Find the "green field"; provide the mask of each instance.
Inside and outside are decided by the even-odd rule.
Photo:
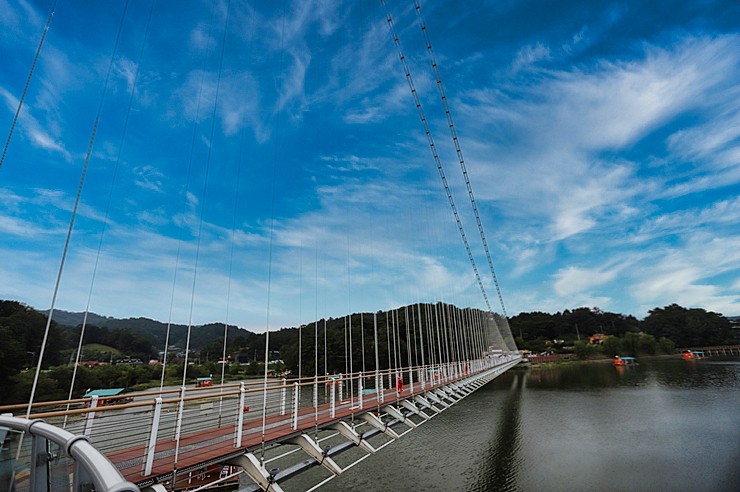
[[[84,344],[82,348],[84,358],[87,360],[96,359],[104,361],[111,358],[116,359],[122,358],[126,355],[113,347],[97,343]]]

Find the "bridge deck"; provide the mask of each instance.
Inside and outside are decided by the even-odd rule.
[[[120,471],[127,480],[140,484],[150,483],[172,476],[173,470],[181,472],[198,469],[212,463],[222,462],[251,450],[259,448],[263,443],[267,445],[284,441],[299,434],[372,411],[377,413],[384,406],[406,399],[474,377],[474,372],[433,384],[426,382],[424,387],[417,381],[412,388],[408,384],[400,393],[394,388],[382,390],[382,401],[377,391],[362,395],[362,409],[358,395],[336,402],[333,417],[330,403],[322,403],[317,406],[303,407],[298,410],[297,427],[293,428],[293,416],[291,412],[266,416],[263,437],[261,409],[253,409],[257,415],[244,421],[242,427],[243,436],[240,447],[235,445],[235,429],[233,425],[218,425],[180,436],[179,448],[174,438],[157,439],[151,474],[144,474],[147,445],[137,445],[104,453],[107,457]]]
[[[265,420],[265,429],[264,442],[268,444],[281,441],[303,432],[370,411],[378,410],[379,405],[393,404],[401,399],[408,398],[445,385],[453,381],[432,385],[426,385],[422,392],[421,385],[415,385],[413,393],[409,386],[399,393],[394,389],[384,389],[382,404],[376,393],[363,395],[363,409],[359,408],[358,398],[344,400],[336,405],[334,418],[331,414],[331,405],[327,402],[315,408],[300,408],[297,429],[292,428],[292,414],[268,416]],[[241,447],[234,447],[234,426],[216,427],[181,436],[177,462],[177,470],[187,470],[212,462],[222,461],[261,445],[263,441],[262,430],[262,417],[245,420],[243,427],[244,436]],[[175,456],[177,444],[173,439],[161,439],[157,441],[154,463],[151,475],[143,475],[144,458],[146,451],[146,445],[139,445],[105,454],[116,466],[127,480],[140,483],[147,482],[153,478],[170,475],[175,467]]]

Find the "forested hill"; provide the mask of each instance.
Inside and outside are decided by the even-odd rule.
[[[130,318],[120,319],[88,313],[86,326],[88,331],[85,338],[89,340],[94,339],[94,332],[101,327],[110,330],[125,330],[132,334],[146,339],[151,346],[163,349],[167,334],[167,323],[147,318]],[[209,345],[215,340],[223,340],[224,332],[224,323],[210,323],[192,327],[190,335],[190,347],[194,350],[200,350]],[[67,311],[55,310],[53,320],[61,327],[74,328],[82,325],[86,313],[75,313]],[[184,349],[187,341],[188,327],[184,325],[171,324],[169,345]],[[240,335],[247,338],[254,336],[252,332],[230,325],[228,331],[228,339]],[[48,311],[42,311],[44,315],[48,315]]]
[[[124,329],[132,334],[143,337],[154,347],[164,348],[167,332],[167,324],[162,322],[146,318],[132,318],[120,319],[89,313],[86,324],[93,332],[98,328],[106,328],[110,330]],[[211,323],[204,325],[199,325],[192,328],[190,345],[193,350],[199,350],[209,345],[216,339],[223,339],[224,323]],[[60,327],[74,328],[82,325],[85,312],[69,312],[61,310],[54,310],[53,319]],[[187,331],[187,325],[171,324],[169,345],[182,348],[186,347]],[[252,332],[231,325],[228,329],[228,339],[241,335],[245,337],[254,336]],[[85,338],[89,339],[95,334],[89,333]],[[43,315],[48,315],[48,311],[43,311]]]

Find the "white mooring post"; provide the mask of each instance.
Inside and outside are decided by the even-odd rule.
[[[286,392],[287,390],[286,385],[287,383],[285,378],[283,378],[282,381],[281,398],[280,403],[281,407],[280,415],[285,415],[286,413],[286,399],[287,397]]]
[[[243,427],[245,407],[245,396],[246,390],[244,382],[240,382],[240,392],[238,402],[237,415],[237,419],[234,445],[237,448],[242,447]]]
[[[293,391],[293,400],[292,423],[292,429],[295,430],[298,428],[299,392],[299,384],[295,381]]]
[[[152,471],[156,445],[156,440],[159,428],[162,404],[162,398],[158,396],[155,400],[155,404],[154,408],[147,449],[144,474],[148,476]]]

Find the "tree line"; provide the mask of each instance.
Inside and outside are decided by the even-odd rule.
[[[592,308],[580,308],[551,314],[542,312],[521,313],[509,319],[509,323],[519,348],[541,352],[552,348],[555,341],[560,341],[587,355],[590,349],[585,342],[592,334],[602,333],[608,336],[601,349],[604,353],[652,353],[657,350],[670,351],[674,348],[738,343],[730,320],[720,314],[673,304],[651,310],[645,320]],[[433,306],[409,307],[408,311],[394,319],[398,330],[397,347],[387,333],[394,322],[387,312],[355,314],[349,317],[323,319],[297,328],[286,328],[270,332],[270,358],[279,358],[292,373],[305,375],[365,370],[375,369],[375,322],[378,330],[379,367],[384,369],[398,363],[388,357],[392,350],[402,355],[401,365],[407,365],[407,353],[412,355],[412,364],[420,364],[419,354],[412,349],[417,344],[415,330],[409,330],[411,338],[407,340],[406,321],[413,326],[415,313]],[[97,317],[96,321],[114,326],[86,325],[84,343],[103,346],[86,352],[87,356],[105,360],[105,347],[110,347],[123,355],[142,360],[144,364],[135,366],[105,366],[79,369],[73,397],[78,397],[91,387],[132,387],[161,379],[161,367],[146,364],[151,359],[158,360],[163,349],[163,324],[141,318],[126,320]],[[47,320],[45,314],[19,302],[0,301],[0,403],[22,402],[28,396]],[[37,393],[45,400],[66,399],[81,326],[61,326],[52,321],[42,366],[44,370]],[[234,377],[260,374],[264,369],[265,335],[228,326],[226,353],[229,361],[228,374]],[[188,376],[195,377],[221,374],[224,324],[214,323],[193,328],[191,346],[194,351],[188,358],[197,365],[188,368]],[[182,377],[183,360],[173,353],[168,355],[166,381],[177,385]],[[349,332],[355,342],[349,347],[344,341]],[[134,328],[126,328],[129,320]],[[323,346],[326,332],[326,352]],[[115,358],[111,352],[107,360]]]
[[[597,308],[580,308],[551,314],[542,312],[521,313],[509,320],[510,326],[520,349],[529,349],[536,352],[541,352],[552,346],[553,340],[561,340],[572,347],[578,340],[587,341],[590,336],[599,333],[618,339],[627,338],[631,344],[635,334],[641,333],[653,337],[656,342],[662,338],[669,340],[677,347],[693,347],[740,343],[737,338],[736,329],[728,318],[720,314],[699,308],[687,308],[674,304],[665,307],[652,309],[642,321],[633,316],[607,312]]]

